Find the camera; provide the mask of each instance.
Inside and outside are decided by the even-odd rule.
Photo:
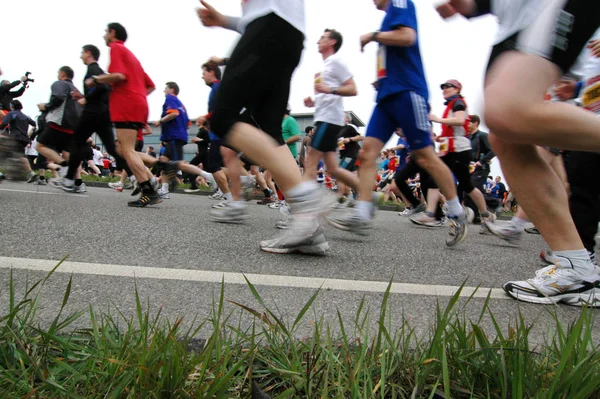
[[[31,75],[31,72],[27,71],[24,76],[26,77],[26,80],[22,83],[24,83],[26,88],[30,87],[29,86],[28,82],[34,82],[36,81],[28,76]]]

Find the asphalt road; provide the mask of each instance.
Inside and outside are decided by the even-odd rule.
[[[479,226],[473,226],[465,243],[451,250],[445,246],[446,228],[433,229],[416,227],[395,212],[378,212],[372,236],[359,238],[326,226],[326,234],[332,249],[326,257],[268,254],[259,250],[258,241],[281,234],[273,225],[281,216],[278,211],[254,204],[250,205],[247,223],[233,225],[212,223],[207,216],[213,201],[203,196],[175,194],[159,205],[142,209],[127,208],[130,193],[91,187],[86,195],[67,194],[52,188],[5,181],[0,186],[0,314],[6,310],[11,267],[17,292],[23,292],[26,285],[41,278],[61,259],[68,258],[41,290],[39,316],[41,322],[46,323],[53,319],[60,305],[69,277],[73,276],[73,287],[67,310],[85,309],[91,304],[97,311],[116,306],[127,316],[135,313],[134,286],[153,311],[160,309],[170,320],[183,315],[189,323],[208,317],[224,279],[226,299],[261,309],[242,277],[242,272],[255,285],[267,305],[291,322],[318,287],[322,290],[298,333],[303,335],[311,330],[309,321],[322,316],[336,329],[338,309],[347,323],[353,320],[363,297],[371,313],[370,325],[374,328],[387,282],[395,282],[389,302],[395,328],[404,318],[419,332],[426,333],[434,320],[436,305],[445,306],[456,289],[464,283],[468,287],[458,309],[459,313],[477,320],[489,292],[491,310],[501,326],[507,328],[521,313],[534,327],[534,338],[541,339],[553,328],[552,313],[565,322],[573,320],[582,310],[567,306],[544,306],[520,303],[504,295],[499,287],[508,280],[530,278],[541,265],[538,255],[544,244],[540,236],[525,235],[518,247],[479,233]],[[482,322],[492,335],[493,330],[489,317]],[[475,287],[480,287],[472,299],[468,299]],[[229,303],[227,309],[238,309]]]

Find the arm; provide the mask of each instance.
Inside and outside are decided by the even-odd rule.
[[[487,134],[480,134],[479,141],[480,139],[480,145],[483,144],[483,147],[487,150],[485,154],[481,159],[482,160],[474,160],[476,161],[480,161],[485,163],[489,163],[496,156],[491,147],[489,143],[489,139]]]
[[[55,82],[52,86],[52,93],[49,102],[45,104],[41,104],[41,106],[39,106],[40,110],[50,111],[57,108],[61,106],[66,99],[69,94],[68,90],[68,86],[64,85],[60,82]]]
[[[9,92],[12,98],[20,97],[25,91],[26,87],[24,84],[19,90],[15,91],[13,91]]]
[[[365,34],[361,36],[361,52],[367,44],[371,42],[376,42],[386,46],[405,47],[409,47],[415,44],[417,37],[416,31],[410,27],[404,26],[399,26],[395,29],[388,32],[373,32]]]
[[[319,83],[315,85],[315,92],[320,93],[332,94],[345,97],[356,96],[357,94],[357,90],[356,85],[353,78],[346,81],[338,88],[331,88],[323,83]],[[309,102],[305,98],[305,106],[310,107],[314,106],[315,103]]]
[[[460,126],[464,125],[466,118],[466,112],[464,111],[456,111],[453,117],[449,118],[440,118],[434,115],[430,115],[430,121],[435,122],[451,126]]]
[[[301,135],[294,135],[285,141],[285,144],[291,144],[300,141],[302,139]]]
[[[200,0],[200,2],[204,8],[197,8],[197,14],[201,21],[204,26],[209,27],[220,27],[231,30],[237,31],[241,33],[238,29],[239,21],[240,19],[238,18],[226,16],[222,14],[204,0]]]
[[[147,95],[149,95],[154,91],[156,86],[149,76],[144,72],[144,78],[147,91]]]
[[[35,128],[37,127],[37,125],[35,121],[29,117],[28,116],[28,121],[29,125]]]

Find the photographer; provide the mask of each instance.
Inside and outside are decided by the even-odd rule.
[[[22,95],[26,89],[27,77],[23,75],[20,80],[17,80],[11,83],[7,80],[2,80],[0,83],[0,109],[7,111],[10,111],[10,104],[13,99]],[[9,91],[20,84],[22,84],[21,88],[15,91]]]
[[[30,143],[30,139],[28,134],[29,126],[36,127],[36,122],[34,121],[28,116],[22,113],[23,106],[19,100],[13,100],[10,104],[11,110],[2,120],[0,123],[0,131],[8,127],[8,136],[12,138],[16,143],[16,147],[23,158],[23,166],[28,172],[30,179],[32,175],[36,175],[32,171],[28,161],[24,154],[25,149]]]

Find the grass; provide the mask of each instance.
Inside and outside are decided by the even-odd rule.
[[[594,312],[584,308],[573,323],[565,325],[554,315],[553,334],[542,344],[532,344],[529,339],[532,326],[519,314],[506,330],[500,326],[489,308],[490,299],[485,300],[477,320],[466,319],[457,292],[445,307],[438,305],[434,323],[425,337],[419,337],[405,319],[395,331],[391,329],[393,311],[388,304],[391,282],[380,306],[375,312],[362,299],[350,323],[338,312],[337,320],[326,320],[311,310],[319,295],[318,289],[305,304],[294,320],[286,321],[277,313],[267,307],[258,289],[247,280],[247,285],[259,306],[255,308],[231,301],[236,311],[225,312],[225,284],[221,284],[219,296],[213,300],[212,313],[203,321],[187,323],[196,327],[183,329],[183,319],[168,320],[159,313],[151,316],[149,304],[144,304],[135,288],[136,310],[135,317],[128,317],[114,307],[101,314],[91,308],[64,314],[74,282],[69,278],[61,305],[52,321],[43,328],[37,321],[36,312],[40,303],[39,291],[53,272],[28,288],[20,298],[16,295],[12,274],[8,282],[9,301],[7,312],[0,317],[0,398],[247,398],[260,389],[273,398],[531,398],[587,398],[600,396],[600,354],[593,342]],[[305,325],[309,318],[313,333],[298,339],[300,325]],[[88,328],[74,329],[72,324],[85,315],[90,319]],[[212,331],[200,346],[194,338],[202,328]],[[484,317],[491,318],[494,329],[485,332],[481,325]],[[375,321],[378,328],[368,328]],[[255,322],[243,323],[250,317]]]

